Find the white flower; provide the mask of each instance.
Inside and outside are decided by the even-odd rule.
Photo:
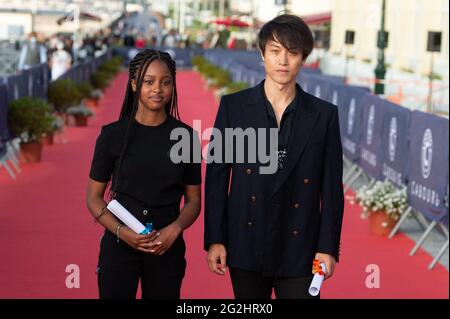
[[[353,198],[353,202],[355,200],[363,207],[363,212],[385,211],[393,218],[398,219],[399,215],[407,208],[407,190],[405,186],[398,190],[393,184],[388,181],[383,182],[377,181],[370,189],[366,184],[356,192],[356,197]]]

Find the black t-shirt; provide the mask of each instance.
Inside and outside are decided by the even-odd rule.
[[[129,120],[123,119],[102,127],[101,133],[97,139],[89,177],[99,182],[108,182],[113,174],[113,188],[116,192],[128,195],[152,207],[165,206],[179,204],[185,190],[185,185],[201,185],[201,163],[192,161],[195,157],[199,158],[201,153],[198,137],[191,127],[170,116],[164,122],[157,126],[147,126],[139,123],[133,118],[130,128],[128,142],[121,167],[119,179],[116,183],[116,177],[119,159]],[[176,141],[170,139],[171,131],[180,127],[187,133],[184,138],[189,137],[190,142],[185,150],[189,149],[188,157],[190,162],[175,163],[171,160],[170,153],[172,146],[181,140],[180,135]],[[199,153],[195,156],[194,151]]]

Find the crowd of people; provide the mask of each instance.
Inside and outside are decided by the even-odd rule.
[[[56,34],[46,38],[35,32],[31,32],[26,40],[17,44],[16,49],[20,52],[17,67],[18,72],[43,63],[48,63],[51,70],[51,76],[53,81],[66,72],[74,62],[81,62],[86,59],[98,56],[106,52],[111,44],[111,37],[107,36],[104,31],[100,31],[91,36],[87,36],[81,40],[79,44],[75,46],[72,34]]]
[[[181,33],[172,28],[165,28],[150,22],[146,28],[127,21],[128,15],[104,29],[100,29],[96,33],[79,36],[74,41],[74,33],[58,33],[48,37],[32,31],[24,41],[16,43],[16,49],[19,53],[17,68],[19,72],[38,64],[47,63],[51,67],[52,80],[56,79],[66,72],[73,64],[90,58],[99,56],[106,52],[111,46],[119,46],[130,47],[140,50],[150,47],[185,48],[189,47],[212,48],[234,48],[235,42],[228,29],[222,26],[192,30]]]

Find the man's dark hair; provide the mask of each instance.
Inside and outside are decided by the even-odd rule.
[[[264,55],[267,42],[271,40],[275,40],[281,44],[281,45],[289,50],[301,50],[303,61],[307,58],[312,51],[314,42],[312,32],[304,21],[298,16],[290,14],[282,14],[263,25],[258,35],[258,45],[263,55]]]

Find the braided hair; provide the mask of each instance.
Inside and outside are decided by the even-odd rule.
[[[175,62],[168,53],[152,49],[145,49],[137,54],[130,63],[129,68],[129,78],[127,86],[126,93],[122,106],[119,119],[133,116],[136,114],[139,98],[144,76],[145,75],[149,65],[156,60],[160,60],[166,64],[172,76],[174,86],[172,96],[165,108],[167,114],[179,119],[177,91],[175,77],[176,79],[176,67]],[[133,78],[136,82],[136,92],[132,91],[132,83]]]
[[[138,108],[140,97],[140,93],[144,76],[150,64],[156,60],[163,62],[166,64],[172,77],[173,89],[171,98],[165,107],[166,114],[180,120],[180,116],[178,110],[178,100],[176,84],[176,66],[175,62],[168,53],[152,49],[145,49],[136,54],[129,64],[129,76],[125,95],[120,113],[119,120],[124,119],[128,119],[127,129],[125,134],[119,159],[114,171],[111,183],[109,194],[110,199],[114,198],[120,182],[120,173],[124,156],[126,151],[131,133],[132,126],[131,124],[134,119]],[[133,91],[132,86],[132,80],[135,80],[137,90]]]

